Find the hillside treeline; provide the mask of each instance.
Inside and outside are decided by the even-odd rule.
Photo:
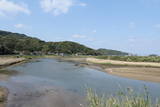
[[[46,54],[57,54],[61,53],[68,54],[73,54],[90,55],[96,55],[100,54],[95,50],[87,47],[78,43],[68,41],[60,42],[46,42],[39,39],[27,36],[23,34],[13,33],[4,31],[0,31],[0,53],[1,55],[12,54]]]
[[[4,31],[0,31],[0,55],[15,54],[33,55],[42,54],[66,54],[73,55],[71,54],[82,55],[114,55],[121,56],[128,55],[128,53],[123,52],[114,50],[102,49],[100,49],[96,50],[83,45],[78,43],[69,41],[57,42],[46,42],[39,39],[38,38],[30,37],[24,34],[15,33]]]

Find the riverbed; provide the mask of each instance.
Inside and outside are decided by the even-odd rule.
[[[137,80],[128,79],[121,77],[110,75],[95,69],[93,69],[86,67],[78,66],[73,62],[65,62],[54,59],[44,58],[42,59],[35,59],[29,62],[18,65],[12,66],[7,68],[8,70],[17,71],[16,75],[11,76],[6,80],[0,81],[0,85],[8,88],[9,94],[7,103],[7,107],[82,107],[86,106],[86,94],[87,88],[91,88],[95,90],[99,94],[112,95],[116,95],[120,91],[126,90],[128,87],[133,89],[137,93],[142,93],[144,90],[144,86],[146,86],[153,100],[160,97],[160,92],[159,94],[160,87],[160,83],[148,82]]]

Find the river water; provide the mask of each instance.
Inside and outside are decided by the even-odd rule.
[[[91,88],[95,90],[99,94],[114,95],[120,90],[125,90],[129,87],[133,89],[134,91],[138,93],[142,93],[144,90],[144,85],[147,87],[153,99],[160,97],[160,84],[158,83],[148,82],[136,80],[128,79],[120,77],[110,75],[106,73],[93,69],[86,67],[75,66],[75,63],[69,62],[65,62],[59,61],[55,59],[49,59],[45,58],[43,59],[33,60],[33,61],[26,63],[14,66],[13,66],[6,68],[10,70],[14,70],[18,71],[18,74],[12,76],[6,81],[2,81],[1,80],[0,85],[7,87],[10,91],[8,99],[7,107],[81,107],[85,106],[85,97],[87,88]]]

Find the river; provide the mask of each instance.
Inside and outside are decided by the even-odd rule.
[[[6,68],[9,70],[14,70],[18,71],[18,74],[11,76],[8,80],[0,82],[0,85],[4,86],[8,88],[10,93],[9,94],[8,100],[7,107],[81,107],[85,106],[85,100],[86,92],[87,88],[91,88],[95,90],[99,94],[114,95],[120,90],[124,90],[128,88],[128,87],[132,88],[135,92],[140,93],[144,92],[144,85],[147,87],[153,99],[154,99],[160,96],[160,84],[158,83],[148,82],[136,80],[128,79],[120,77],[110,75],[106,73],[93,69],[87,67],[83,67],[77,66],[72,62],[65,62],[54,59],[42,58],[44,59],[39,59],[31,61],[32,62],[24,63],[19,65],[13,66]]]

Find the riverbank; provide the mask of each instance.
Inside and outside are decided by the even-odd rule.
[[[15,72],[8,71],[4,70],[4,68],[15,64],[20,63],[26,60],[25,58],[17,58],[13,57],[9,56],[11,57],[0,57],[0,81],[2,81],[7,80],[9,76],[15,73]],[[8,95],[9,92],[7,88],[3,87],[0,86],[0,107],[5,107]]]
[[[119,61],[107,60],[92,58],[86,58],[68,57],[61,57],[63,58],[59,58],[59,59],[67,61],[73,61],[78,63],[80,63],[75,65],[86,66],[88,66],[97,69],[101,70],[110,74],[113,75],[119,76],[132,79],[140,80],[154,82],[160,82],[160,63],[136,62],[131,62]]]
[[[6,80],[9,76],[10,75],[14,74],[15,72],[5,70],[4,68],[12,65],[20,63],[27,60],[25,59],[27,58],[16,58],[11,56],[9,57],[0,57],[0,82],[2,80]]]
[[[8,66],[22,62],[26,60],[25,58],[21,58],[7,57],[0,57],[0,69],[1,69]]]
[[[79,60],[79,62],[73,63],[65,62],[62,57],[62,61],[50,58],[46,58],[34,59],[27,63],[21,65],[9,67],[10,68],[7,69],[20,71],[21,72],[15,75],[17,76],[12,76],[12,78],[8,78],[7,82],[2,82],[2,85],[7,87],[9,91],[9,96],[7,100],[7,107],[20,106],[28,107],[32,106],[39,107],[49,107],[55,105],[53,106],[60,107],[66,106],[73,107],[84,107],[83,105],[87,100],[85,99],[86,97],[86,89],[87,87],[92,88],[98,92],[98,96],[100,94],[104,94],[108,96],[110,95],[114,95],[122,89],[118,86],[122,86],[125,90],[126,88],[131,87],[136,90],[137,94],[138,93],[142,92],[138,89],[142,89],[144,84],[149,87],[149,93],[155,98],[159,97],[160,93],[158,93],[159,88],[160,90],[159,84],[151,83],[150,82],[136,81],[131,80],[113,76],[103,73],[93,69],[89,69],[85,67],[78,67],[81,66],[89,66],[94,65],[83,61],[87,59],[83,58],[85,57],[76,59],[74,60]],[[99,66],[95,64],[95,67],[100,68]]]

